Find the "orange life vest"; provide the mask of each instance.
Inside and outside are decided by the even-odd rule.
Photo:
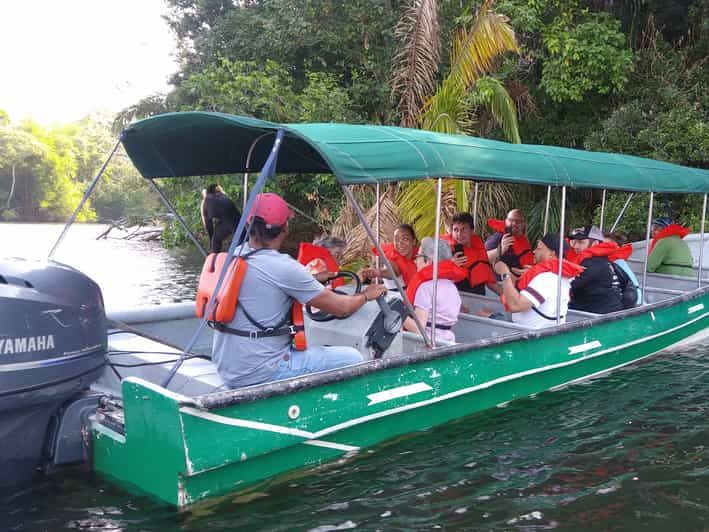
[[[471,235],[470,245],[463,247],[463,251],[467,259],[466,265],[464,267],[468,272],[468,281],[471,287],[473,287],[481,284],[494,283],[496,279],[488,258],[487,252],[481,238],[476,235]],[[451,234],[441,235],[441,239],[449,243],[452,251],[454,251],[457,242]]]
[[[530,244],[525,235],[520,235],[518,236],[514,236],[514,241],[511,247],[511,251],[515,256],[521,267],[534,265],[534,258]],[[488,226],[496,232],[505,234],[505,220],[489,219],[488,222]]]
[[[686,237],[691,231],[690,229],[677,224],[670,224],[669,226],[665,227],[659,231],[657,235],[652,239],[649,251],[651,253],[656,243],[660,240],[667,237],[674,236],[678,236],[682,239]]]
[[[245,255],[232,258],[229,268],[218,293],[215,307],[208,317],[209,324],[216,330],[254,339],[266,337],[280,336],[288,334],[292,336],[295,350],[305,350],[307,346],[304,329],[303,309],[301,304],[297,301],[293,303],[290,314],[291,325],[283,327],[288,320],[287,315],[282,323],[272,328],[263,327],[254,320],[242,306],[242,310],[249,321],[260,330],[252,331],[242,331],[231,328],[226,325],[233,320],[236,312],[240,290],[248,267],[247,260],[249,256],[260,250],[255,250]],[[218,254],[212,253],[207,256],[204,262],[198,285],[195,310],[197,317],[202,318],[206,311],[228,254],[223,252]]]
[[[448,279],[454,282],[459,282],[466,278],[468,274],[467,270],[457,265],[451,260],[439,261],[438,268],[438,277],[441,279]],[[406,294],[411,303],[413,304],[417,291],[422,283],[433,279],[433,264],[429,264],[414,275],[407,287]]]
[[[592,257],[606,257],[610,260],[613,260],[612,256],[618,252],[619,248],[618,244],[614,242],[601,242],[590,247],[576,255],[576,263],[580,264],[585,260]]]
[[[557,258],[551,258],[536,264],[535,264],[528,269],[522,274],[517,282],[516,287],[520,292],[526,288],[537,275],[548,272],[558,274],[559,262]],[[584,271],[584,268],[568,260],[564,259],[562,263],[562,277],[571,278],[575,277]],[[509,311],[506,300],[505,295],[501,293],[500,298],[505,310]],[[534,310],[539,314],[546,319],[553,319],[542,314],[538,310]]]
[[[417,271],[415,261],[400,254],[396,249],[393,243],[383,243],[381,247],[385,255],[390,261],[396,265],[399,271],[399,275],[402,277],[404,286],[407,286]],[[378,255],[376,248],[372,247],[372,252],[374,255]],[[413,255],[415,256],[417,252],[416,247],[413,251]]]
[[[339,272],[339,265],[327,248],[302,241],[299,245],[297,260],[313,273],[319,273],[325,271],[335,273]],[[340,278],[331,281],[329,285],[333,288],[338,288],[344,284],[344,279]],[[317,261],[321,261],[325,264],[326,270],[314,271],[312,267]]]

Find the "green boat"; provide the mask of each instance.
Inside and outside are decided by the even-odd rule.
[[[569,310],[565,323],[539,330],[475,315],[483,306],[502,310],[497,297],[464,295],[469,314],[462,314],[454,330],[458,343],[447,343],[410,332],[398,332],[381,358],[374,358],[367,345],[369,327],[382,310],[372,301],[348,319],[323,323],[306,321],[309,343],[348,345],[358,348],[368,360],[355,366],[239,389],[226,389],[210,361],[190,354],[211,352],[211,333],[194,315],[193,305],[183,304],[109,311],[109,351],[123,353],[110,358],[119,372],[107,370],[91,388],[102,397],[90,423],[93,469],[124,486],[179,507],[222,494],[248,489],[292,471],[311,469],[335,460],[355,456],[378,444],[521,398],[595,377],[668,349],[704,338],[709,330],[709,294],[701,263],[704,240],[703,221],[696,279],[645,273],[645,260],[630,261],[642,279],[643,305],[607,316]],[[453,178],[480,181],[534,184],[560,191],[564,207],[567,186],[648,193],[650,220],[654,193],[699,193],[709,193],[709,171],[629,156],[545,146],[522,145],[394,127],[333,124],[278,124],[218,113],[192,112],[161,115],[138,122],[125,129],[120,142],[145,179],[234,174],[263,168],[251,196],[270,173],[334,173],[351,202],[350,185],[438,178]],[[367,226],[376,246],[379,237]]]

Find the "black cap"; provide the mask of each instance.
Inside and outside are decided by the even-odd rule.
[[[550,249],[556,253],[557,257],[562,256],[559,252],[559,239],[560,241],[559,233],[548,233],[541,238],[542,242]],[[565,241],[563,242],[564,250],[564,254],[569,248],[569,244]]]

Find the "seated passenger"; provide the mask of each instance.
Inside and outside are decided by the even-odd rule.
[[[689,247],[683,238],[690,233],[690,229],[674,223],[671,218],[658,218],[653,221],[652,232],[652,241],[650,245],[650,254],[648,260],[647,271],[656,273],[677,275],[690,277],[696,275],[693,269],[693,258]]]
[[[619,233],[609,233],[605,235],[605,241],[615,242],[619,246],[617,250],[609,256],[610,260],[623,270],[631,282],[636,288],[636,300],[635,305],[642,305],[642,292],[637,278],[627,262],[627,259],[631,256],[633,249],[627,238],[623,235]]]
[[[494,292],[499,293],[499,289],[496,284],[494,273],[490,265],[485,247],[481,238],[473,233],[474,225],[473,217],[467,211],[455,215],[452,220],[451,233],[440,237],[448,242],[453,253],[453,262],[467,270],[468,276],[457,284],[458,291],[484,295],[486,285]]]
[[[547,233],[538,243],[533,252],[536,264],[525,271],[515,285],[509,267],[501,260],[494,265],[495,272],[501,277],[502,299],[507,310],[511,312],[511,318],[513,322],[532,328],[548,327],[556,324],[558,291],[559,245],[559,233]],[[562,270],[560,311],[560,323],[565,323],[569,300],[570,280],[579,274],[583,268],[566,260],[562,260]]]
[[[485,247],[488,251],[488,257],[491,264],[501,260],[508,266],[513,274],[517,276],[521,275],[526,268],[534,265],[534,258],[529,241],[525,235],[526,229],[526,223],[524,215],[521,210],[516,209],[509,211],[504,221],[492,219],[488,220],[488,225],[496,232],[489,236],[485,242]]]
[[[569,237],[571,244],[577,255],[577,263],[583,267],[584,271],[574,279],[571,285],[571,299],[569,308],[588,312],[603,314],[623,310],[622,297],[620,281],[610,262],[610,257],[619,248],[615,242],[604,242],[604,234],[595,226],[591,225],[573,230]]]
[[[395,271],[393,272],[388,271],[384,262],[380,260],[380,268],[373,267],[364,269],[359,273],[364,280],[378,278],[382,278],[387,289],[396,290],[396,283],[392,280],[396,275],[404,288],[408,285],[411,279],[417,270],[414,258],[417,252],[417,241],[413,227],[408,224],[401,224],[394,230],[394,243],[385,243],[381,245],[383,251],[391,263]],[[377,255],[376,248],[372,248],[372,252]]]
[[[339,264],[342,256],[347,245],[345,241],[337,237],[327,235],[323,235],[314,240],[312,244],[302,241],[299,247],[297,260],[319,281],[324,284],[339,272]],[[345,282],[341,279],[336,279],[331,287],[335,288],[341,285]]]
[[[455,342],[455,336],[451,328],[457,323],[461,305],[461,298],[455,284],[467,277],[467,271],[451,260],[452,254],[449,244],[443,240],[439,240],[438,255],[439,262],[438,269],[438,281],[436,289],[436,338]],[[435,242],[432,237],[425,237],[422,241],[416,260],[417,271],[407,288],[407,296],[413,305],[417,316],[422,324],[426,324],[426,334],[431,337],[431,314],[433,306],[433,274]],[[404,330],[415,332],[419,332],[415,321],[409,316],[404,323]]]
[[[232,388],[258,384],[359,363],[364,359],[356,348],[345,346],[309,346],[304,350],[298,350],[291,346],[294,331],[291,313],[301,304],[310,303],[318,308],[339,316],[346,316],[356,311],[366,303],[384,294],[386,289],[380,285],[367,286],[361,294],[342,295],[325,288],[299,263],[279,250],[288,234],[288,220],[293,214],[281,197],[272,193],[263,193],[257,197],[250,216],[252,220],[248,243],[244,243],[243,254],[248,265],[238,297],[234,318],[227,324],[215,326],[212,359],[225,383]]]

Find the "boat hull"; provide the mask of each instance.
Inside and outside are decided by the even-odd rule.
[[[704,334],[709,322],[709,296],[703,291],[614,316],[565,325],[556,330],[532,331],[506,338],[485,340],[474,346],[462,346],[380,360],[344,369],[263,386],[193,398],[178,395],[137,378],[123,381],[124,425],[107,424],[99,412],[93,424],[95,470],[177,506],[185,506],[204,498],[241,489],[293,469],[315,466],[401,435],[419,431],[517,399],[608,372]]]

